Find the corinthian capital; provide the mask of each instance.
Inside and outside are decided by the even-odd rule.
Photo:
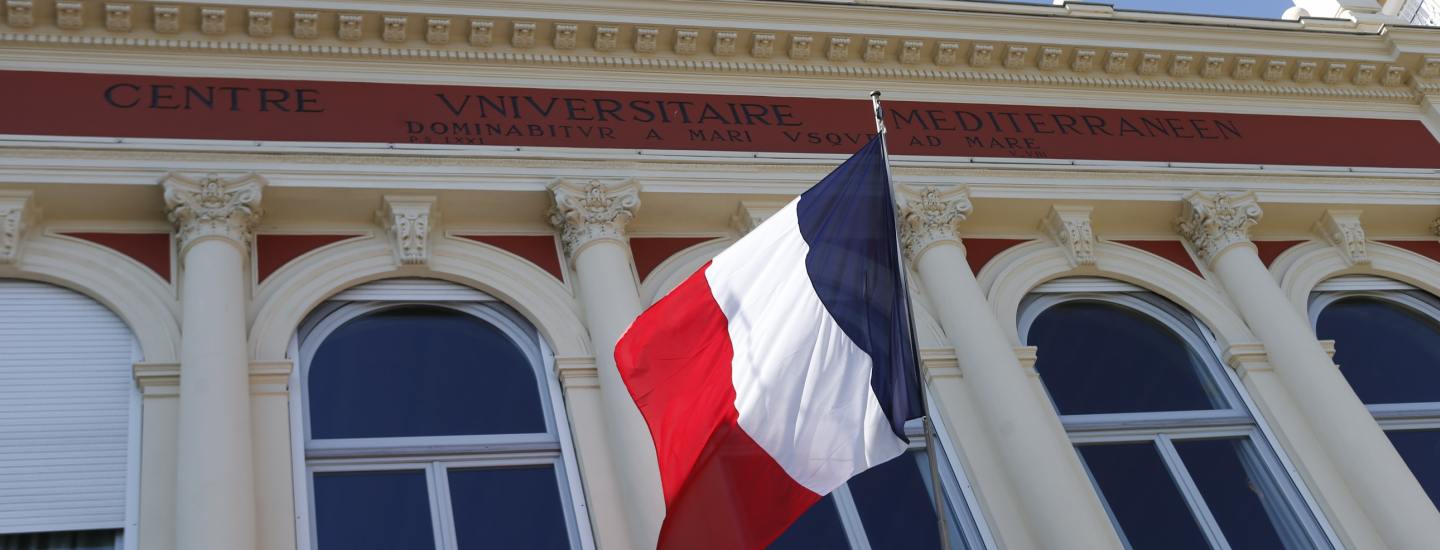
[[[1182,200],[1183,215],[1172,222],[1174,229],[1191,244],[1199,257],[1207,266],[1225,250],[1234,244],[1249,243],[1248,229],[1257,224],[1263,214],[1253,192],[1230,193],[1224,192],[1206,193],[1197,190],[1189,192]]]
[[[945,242],[961,243],[958,233],[959,224],[965,220],[973,208],[968,196],[968,189],[960,187],[943,190],[930,185],[920,190],[901,185],[897,194],[900,236],[906,257],[915,262],[924,251],[934,244]]]
[[[572,258],[589,243],[607,239],[626,243],[626,227],[640,206],[640,184],[632,178],[609,186],[595,179],[581,185],[563,178],[548,185],[554,200],[554,205],[547,214],[548,223],[560,230],[567,255]]]
[[[199,241],[215,238],[226,240],[246,252],[253,238],[253,229],[263,211],[260,205],[265,180],[253,172],[233,179],[224,179],[213,173],[197,180],[172,172],[161,179],[169,219],[179,230],[178,239],[182,256],[189,247]]]
[[[0,264],[13,264],[18,262],[22,244],[28,230],[35,222],[38,214],[30,191],[8,191],[0,190]]]

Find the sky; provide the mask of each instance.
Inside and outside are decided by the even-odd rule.
[[[1227,15],[1279,19],[1286,9],[1295,6],[1291,0],[1095,0],[1096,2],[1113,4],[1116,9],[1156,11],[1212,15]],[[1053,2],[1038,0],[1023,0],[1035,3],[1049,4]]]

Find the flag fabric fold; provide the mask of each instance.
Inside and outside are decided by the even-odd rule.
[[[656,446],[667,510],[659,541],[659,549],[763,549],[814,503],[853,476],[902,454],[908,445],[903,423],[922,414],[909,313],[905,300],[893,202],[882,138],[878,137],[831,174],[721,254],[639,317],[616,346],[616,358],[623,379],[649,425]]]

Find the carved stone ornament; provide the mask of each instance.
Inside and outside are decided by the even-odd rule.
[[[293,16],[293,34],[296,39],[305,39],[316,38],[318,35],[318,13],[295,13]]]
[[[555,49],[560,50],[567,50],[574,49],[577,43],[578,25],[574,25],[556,24],[553,41]]]
[[[247,31],[249,36],[259,38],[268,37],[273,34],[273,11],[267,10],[248,10],[248,27]]]
[[[582,184],[561,178],[548,186],[554,200],[554,205],[546,215],[548,223],[560,231],[566,254],[572,259],[589,244],[601,240],[612,240],[626,243],[626,227],[640,207],[640,184],[632,178],[609,186],[595,179]]]
[[[1440,237],[1440,219],[1436,219],[1431,223],[1429,227],[1431,232]]]
[[[731,219],[731,225],[742,237],[755,229],[781,209],[785,207],[788,203],[781,201],[741,201],[738,211]]]
[[[1169,73],[1171,77],[1180,78],[1188,76],[1190,73],[1193,56],[1187,55],[1173,55]]]
[[[921,52],[925,44],[920,41],[903,41],[899,59],[902,64],[918,64],[921,58]]]
[[[1277,82],[1283,78],[1284,71],[1288,63],[1286,60],[1268,60],[1262,78],[1265,82]]]
[[[1322,81],[1327,84],[1337,84],[1341,82],[1348,66],[1346,63],[1329,63],[1324,74]]]
[[[109,31],[116,32],[127,32],[132,29],[131,18],[131,6],[126,4],[105,4],[106,26]]]
[[[1236,64],[1232,73],[1232,78],[1239,80],[1248,80],[1254,77],[1254,69],[1256,64],[1256,60],[1252,58],[1242,58],[1236,58]]]
[[[773,46],[775,38],[775,34],[754,34],[751,55],[756,58],[761,59],[768,59],[773,57]]]
[[[1004,64],[1005,68],[1010,69],[1019,69],[1024,67],[1025,62],[1025,58],[1028,53],[1028,47],[1022,46],[1011,46],[1007,48]]]
[[[1124,72],[1130,54],[1127,52],[1111,51],[1108,54],[1105,70],[1107,74],[1120,74]]]
[[[807,60],[810,56],[810,48],[814,37],[808,36],[792,36],[792,43],[788,53],[791,60]]]
[[[734,56],[736,49],[736,43],[738,39],[738,33],[732,32],[717,32],[715,35],[715,40],[713,48],[714,55],[718,57],[723,57]]]
[[[529,48],[534,46],[534,35],[536,28],[536,23],[525,23],[518,22],[513,23],[511,43],[513,48]]]
[[[408,22],[408,18],[403,16],[385,16],[383,19],[383,24],[382,41],[390,43],[395,43],[404,42],[406,38],[406,30]]]
[[[618,27],[596,26],[596,38],[594,46],[595,50],[601,52],[612,52],[616,50],[617,46],[619,29]]]
[[[83,4],[79,2],[56,2],[55,6],[57,26],[62,29],[69,30],[76,30],[82,28],[83,24]]]
[[[879,63],[884,61],[885,57],[885,51],[888,45],[888,40],[882,39],[867,39],[866,44],[866,48],[864,54],[864,61],[872,63]]]
[[[972,53],[969,64],[972,68],[986,68],[990,65],[993,49],[993,45],[975,44],[972,49]]]
[[[1377,66],[1370,64],[1359,64],[1355,73],[1352,79],[1353,83],[1358,86],[1367,86],[1373,84],[1377,70]]]
[[[339,15],[338,37],[340,40],[353,41],[361,40],[362,35],[363,15],[342,15]]]
[[[937,44],[935,62],[937,66],[952,66],[956,63],[957,53],[960,46],[956,43],[952,43],[942,42]]]
[[[161,34],[171,34],[180,32],[180,23],[179,19],[180,11],[180,7],[176,6],[156,6],[153,8],[154,26],[155,32]]]
[[[1368,264],[1372,261],[1366,251],[1366,238],[1359,219],[1362,210],[1327,210],[1315,224],[1312,230],[1336,248],[1347,265]]]
[[[696,53],[697,49],[698,31],[690,30],[677,30],[674,46],[674,52],[678,55],[692,55]]]
[[[492,44],[494,21],[484,21],[472,20],[470,23],[470,30],[469,41],[472,46],[489,46]]]
[[[1157,74],[1162,56],[1157,53],[1143,53],[1139,62],[1136,67],[1137,74],[1144,76],[1151,76]]]
[[[844,37],[831,37],[829,40],[829,46],[827,52],[827,58],[831,61],[846,61],[848,58],[851,39]]]
[[[438,221],[438,215],[434,211],[436,196],[383,196],[384,209],[377,213],[377,222],[385,229],[392,240],[397,262],[402,265],[422,265],[428,263],[430,247],[428,245],[430,233]]]
[[[1212,79],[1220,77],[1223,72],[1223,66],[1225,61],[1225,57],[1206,57],[1205,64],[1202,70],[1202,77],[1208,79]]]
[[[1093,68],[1093,63],[1096,52],[1093,50],[1076,50],[1074,58],[1071,67],[1073,71],[1080,73],[1090,72]]]
[[[1382,85],[1387,86],[1397,86],[1403,84],[1405,77],[1406,71],[1405,67],[1399,66],[1387,66],[1385,74],[1382,81]]]
[[[932,186],[917,190],[908,186],[900,186],[897,193],[900,236],[905,255],[911,262],[915,262],[932,245],[943,242],[949,242],[962,246],[958,232],[959,224],[965,220],[974,208],[968,197],[968,189],[963,187],[953,188],[945,190]]]
[[[1426,57],[1419,75],[1423,78],[1433,78],[1440,77],[1440,57]]]
[[[426,42],[430,44],[445,44],[449,42],[450,36],[451,19],[428,18],[427,21],[427,27]]]
[[[1040,228],[1047,233],[1056,241],[1072,267],[1096,265],[1094,250],[1095,240],[1089,217],[1093,207],[1085,206],[1052,206],[1050,213],[1042,222]]]
[[[1230,193],[1224,192],[1208,193],[1197,190],[1186,194],[1182,201],[1183,215],[1172,222],[1175,231],[1190,243],[1202,262],[1208,265],[1222,252],[1235,244],[1249,242],[1249,228],[1257,224],[1263,215],[1253,192]]]
[[[1058,69],[1060,64],[1060,59],[1063,54],[1063,50],[1059,48],[1042,48],[1038,64],[1039,69],[1045,71],[1053,71]]]
[[[161,179],[169,221],[178,227],[177,239],[182,257],[187,249],[197,242],[214,238],[226,240],[246,252],[253,239],[253,229],[263,212],[260,204],[265,180],[253,172],[233,179],[224,179],[213,172],[196,181],[171,171]]]
[[[658,29],[637,28],[636,31],[636,38],[634,46],[635,53],[655,53],[657,44]]]
[[[1297,68],[1292,78],[1297,83],[1304,84],[1314,81],[1316,71],[1318,67],[1317,63],[1313,62],[1302,62],[1297,62]]]
[[[222,8],[203,8],[201,15],[201,25],[202,33],[208,35],[223,35],[226,31],[226,24],[227,10]]]
[[[23,242],[30,227],[34,226],[38,218],[38,211],[35,207],[31,191],[10,191],[0,190],[0,264],[17,264],[21,254]]]
[[[32,0],[7,0],[7,21],[9,26],[15,28],[27,28],[34,25],[34,9]]]

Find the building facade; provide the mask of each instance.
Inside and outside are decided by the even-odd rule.
[[[869,91],[881,89],[936,447],[913,424],[911,453],[857,477],[810,509],[772,548],[1156,549],[1416,550],[1440,547],[1440,109],[1440,30],[1407,24],[1400,0],[1296,0],[1305,13],[1274,20],[1131,12],[1075,1],[1049,5],[960,0],[497,2],[318,0],[299,3],[6,0],[0,58],[0,549],[315,550],[378,548],[654,548],[665,509],[651,433],[617,373],[612,348],[635,317],[874,137]]]

